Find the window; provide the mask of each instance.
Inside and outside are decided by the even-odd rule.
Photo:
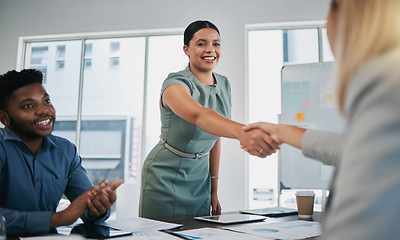
[[[119,53],[120,47],[120,43],[118,42],[111,42],[110,45],[110,54],[112,54]]]
[[[109,59],[110,64],[111,65],[109,65],[111,69],[117,69],[120,63],[120,42],[111,42],[110,45],[110,61]]]
[[[65,45],[60,45],[62,46],[57,46],[56,59],[56,70],[63,70],[65,65]]]
[[[88,58],[87,60],[86,58],[84,64],[85,70],[89,70],[92,66],[92,60]]]
[[[44,46],[39,44],[34,47],[32,47],[30,52],[31,56],[30,59],[30,63],[31,67],[41,71],[42,72],[46,75],[47,73],[47,62],[48,46]]]
[[[327,36],[327,32],[326,28],[322,28],[322,43],[323,57],[323,61],[326,62],[330,61],[334,61],[334,57],[331,50],[329,42]]]
[[[161,84],[169,72],[182,70],[187,65],[187,59],[182,50],[182,34],[174,32],[163,35],[137,35],[120,37],[116,34],[108,38],[96,36],[92,39],[80,38],[73,40],[34,39],[24,38],[25,49],[24,62],[21,68],[36,68],[46,73],[46,79],[45,86],[57,111],[57,120],[55,124],[53,134],[64,137],[76,144],[90,178],[95,185],[106,179],[111,181],[121,178],[127,183],[140,183],[142,161],[147,154],[157,141],[160,130],[160,120],[154,116],[159,114],[158,103]],[[57,65],[60,60],[64,60],[63,71],[59,71]],[[66,35],[65,39],[71,39],[70,35]],[[111,218],[115,217],[113,208]],[[84,68],[81,73],[81,62]],[[145,92],[149,95],[145,98]]]
[[[49,57],[48,62],[46,59],[46,65],[42,65],[44,69],[48,70],[45,76],[45,86],[50,95],[52,102],[56,109],[57,113],[57,121],[71,121],[72,127],[76,129],[76,124],[78,112],[79,84],[81,41],[75,41],[59,41],[27,43],[26,49],[27,57],[25,60],[24,68],[35,68],[39,70],[43,70],[40,68],[36,68],[37,65],[32,64],[33,50],[39,48],[46,49]],[[64,61],[68,63],[68,71],[58,71],[56,66],[57,62],[56,61],[59,56],[62,57],[62,52],[59,47],[64,45],[64,49],[69,49],[71,54],[64,54]],[[61,131],[64,129],[58,129],[57,122],[54,129],[58,136],[65,137],[75,143],[76,141],[76,131],[70,132]],[[29,59],[29,53],[32,48],[32,57]],[[51,59],[50,56],[54,56]]]
[[[33,47],[32,49],[31,64],[46,64],[47,56],[48,47],[46,46],[39,46],[37,47]]]
[[[110,51],[108,46],[114,46],[110,39],[85,40],[86,47],[91,46],[85,50],[85,62],[90,56],[93,63],[90,68],[84,68],[82,100],[82,126],[80,152],[85,160],[84,164],[91,176],[95,176],[96,182],[102,180],[107,176],[112,181],[122,177],[126,182],[138,182],[140,178],[141,156],[140,147],[141,129],[142,125],[145,52],[145,37],[140,37],[118,38],[117,47],[127,51],[120,51],[120,57],[124,59],[124,64],[115,69],[108,68],[109,55]]]
[[[115,68],[119,66],[119,57],[110,57],[110,68]]]
[[[323,23],[316,23],[303,26],[284,26],[249,27],[247,32],[248,42],[248,97],[249,109],[248,116],[249,122],[265,121],[274,123],[278,123],[278,116],[281,110],[281,69],[284,65],[291,64],[311,63],[322,61],[332,61],[333,57],[326,36],[326,30]],[[249,208],[258,208],[276,205],[278,196],[278,157],[276,154],[263,159],[250,156],[249,167]],[[272,201],[268,198],[259,196],[267,196],[271,195],[270,189],[272,189],[274,197]]]
[[[84,63],[84,69],[86,70],[90,70],[92,66],[92,44],[90,44],[86,43],[85,46]]]
[[[118,37],[114,35],[109,38],[96,37],[92,39],[61,40],[57,41],[43,39],[42,41],[25,39],[26,51],[23,68],[31,68],[38,65],[47,70],[45,86],[57,111],[57,119],[53,133],[66,138],[77,145],[79,153],[83,159],[83,164],[87,170],[90,177],[95,184],[107,179],[111,181],[121,178],[127,183],[139,183],[141,170],[142,160],[158,139],[158,135],[160,131],[160,121],[153,114],[159,114],[158,103],[161,84],[169,72],[182,70],[186,65],[187,59],[182,50],[182,34],[152,36],[140,35]],[[60,60],[64,61],[64,71],[58,71],[57,65]],[[83,72],[81,72],[81,62],[83,62]],[[146,112],[151,114],[148,118]],[[70,35],[65,37],[71,39]],[[144,92],[148,94],[146,98]]]
[[[187,66],[188,60],[187,56],[183,53],[182,44],[183,35],[171,35],[169,36],[153,36],[149,38],[148,72],[148,78],[146,100],[147,106],[146,113],[151,114],[146,123],[146,133],[149,137],[145,147],[145,157],[159,140],[160,128],[161,127],[159,105],[161,85],[162,83],[170,72],[176,72],[182,70]]]

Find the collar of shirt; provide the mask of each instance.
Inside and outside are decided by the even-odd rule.
[[[16,134],[10,129],[8,127],[4,127],[4,134],[5,132],[4,140],[7,141],[16,141],[21,142],[29,148],[27,144]],[[43,143],[41,148],[45,147],[45,148],[53,146],[53,147],[57,145],[51,140],[52,139],[48,136],[44,137],[43,138]]]

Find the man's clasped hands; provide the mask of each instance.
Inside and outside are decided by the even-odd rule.
[[[87,216],[95,218],[100,218],[105,215],[112,205],[116,200],[116,196],[115,191],[124,181],[120,179],[108,186],[110,180],[106,180],[99,184],[91,188],[82,194],[73,201],[65,210],[58,212],[52,213],[51,223],[51,227],[54,227],[70,225],[72,224],[87,211]]]

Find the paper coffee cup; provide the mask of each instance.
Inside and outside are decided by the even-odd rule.
[[[294,194],[296,195],[296,200],[298,209],[298,213],[299,219],[304,219],[308,220],[312,219],[314,203],[315,193],[312,191],[298,191]]]

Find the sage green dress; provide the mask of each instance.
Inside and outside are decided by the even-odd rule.
[[[160,141],[151,151],[145,160],[142,170],[141,193],[140,199],[139,216],[149,218],[165,216],[204,215],[210,215],[211,193],[211,184],[209,170],[209,154],[198,159],[193,159],[181,157],[168,150]],[[210,86],[206,86],[196,79],[187,66],[183,71],[169,74],[162,86],[161,95],[167,87],[175,84],[179,84],[185,86],[189,90],[192,97],[203,106],[214,110],[227,118],[231,118],[231,94],[229,81],[226,77],[213,72],[216,84]],[[180,151],[187,153],[204,153],[210,151],[219,137],[207,133],[174,114],[171,110],[165,109],[162,105],[160,97],[161,127],[161,136],[171,146]]]

